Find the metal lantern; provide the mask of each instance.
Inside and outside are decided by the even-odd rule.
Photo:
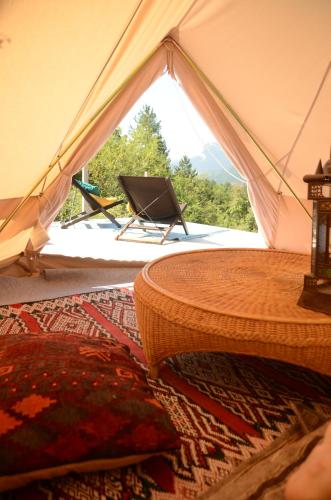
[[[331,154],[330,158],[323,167],[320,161],[314,175],[308,175],[304,176],[303,180],[308,183],[308,199],[313,200],[312,241],[311,260],[311,273],[304,276],[304,288],[297,305],[331,315]]]

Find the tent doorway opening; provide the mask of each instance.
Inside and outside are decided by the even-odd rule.
[[[185,215],[186,221],[214,226],[256,232],[257,228],[254,216],[248,199],[246,181],[237,171],[179,85],[166,73],[154,83],[139,99],[97,154],[76,177],[99,187],[102,197],[124,197],[118,182],[118,175],[141,175],[164,176],[171,178],[178,200],[188,204]],[[66,201],[56,219],[63,222],[86,207],[78,189],[72,188]],[[127,204],[122,204],[111,210],[115,217],[128,217]],[[99,214],[95,217],[105,217]]]

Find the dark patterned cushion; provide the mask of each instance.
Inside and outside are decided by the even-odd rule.
[[[0,337],[0,491],[20,486],[34,479],[47,478],[73,471],[83,471],[110,468],[137,462],[162,451],[178,447],[179,443],[176,432],[167,415],[148,387],[143,370],[132,359],[126,347],[107,340],[85,338],[81,336],[61,333]]]

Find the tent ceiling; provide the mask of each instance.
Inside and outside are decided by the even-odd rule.
[[[105,100],[155,48],[159,42],[181,19],[193,0],[142,1],[138,0],[80,0],[78,9],[77,2],[70,0],[35,0],[31,3],[18,0],[4,0],[1,5],[1,17],[8,42],[3,44],[1,51],[0,105],[2,117],[0,134],[4,145],[0,152],[0,164],[7,172],[7,183],[0,183],[0,199],[24,196],[52,160],[79,109],[108,58],[116,49],[83,114],[65,142],[69,141],[94,112]],[[59,173],[57,169],[48,177],[47,184]],[[123,34],[120,44],[116,47]]]
[[[319,158],[327,159],[331,140],[328,122],[331,114],[331,70],[330,66],[331,46],[330,25],[331,13],[331,3],[323,0],[312,1],[308,0],[256,0],[252,3],[245,1],[229,1],[220,3],[216,0],[204,0],[198,3],[181,25],[178,37],[180,45],[193,58],[238,114],[264,149],[276,163],[291,150],[328,68],[329,72],[306,125],[290,159],[285,174],[298,194],[305,198],[307,189],[302,181],[303,175],[314,170]],[[274,178],[270,180],[277,190],[278,181]]]

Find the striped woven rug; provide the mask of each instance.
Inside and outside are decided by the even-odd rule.
[[[3,495],[3,499],[29,499],[38,500],[63,499],[67,500],[90,499],[141,499],[150,498],[162,500],[193,499],[224,477],[238,465],[269,445],[275,438],[283,433],[295,420],[292,403],[304,404],[317,411],[328,414],[331,406],[331,379],[308,370],[283,363],[264,359],[219,353],[191,353],[168,359],[162,366],[159,380],[147,379],[155,396],[166,408],[181,438],[181,447],[179,451],[165,454],[136,465],[105,472],[66,476],[62,478],[34,483],[27,487]],[[74,332],[89,337],[111,338],[128,345],[136,362],[145,368],[145,360],[135,317],[133,293],[125,288],[77,295],[45,301],[0,307],[0,335],[25,335],[31,332]]]

